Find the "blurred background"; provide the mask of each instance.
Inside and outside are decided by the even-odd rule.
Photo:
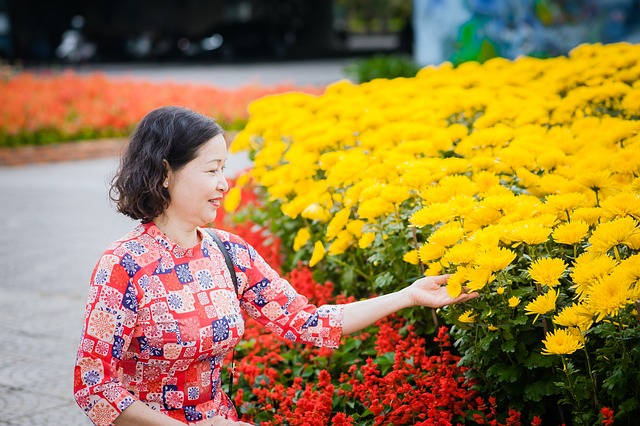
[[[640,0],[284,0],[62,0],[55,2],[44,0],[0,0],[0,60],[6,63],[28,67],[41,65],[121,62],[190,62],[205,63],[290,60],[316,58],[368,56],[378,54],[404,55],[420,66],[449,60],[455,63],[501,56],[511,58],[523,55],[545,57],[563,54],[581,42],[640,41]]]

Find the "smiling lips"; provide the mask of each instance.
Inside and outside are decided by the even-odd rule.
[[[218,197],[218,198],[211,199],[208,201],[216,207],[220,207],[221,203],[222,197]]]

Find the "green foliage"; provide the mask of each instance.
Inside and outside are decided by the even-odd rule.
[[[359,83],[367,82],[379,78],[391,79],[401,77],[409,78],[415,76],[420,68],[411,58],[403,55],[377,55],[370,58],[362,59],[355,62],[345,67],[345,73],[354,80]]]

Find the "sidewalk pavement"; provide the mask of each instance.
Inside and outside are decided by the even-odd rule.
[[[103,159],[12,167],[0,167],[0,425],[24,426],[35,425],[91,425],[87,418],[74,402],[72,373],[81,330],[90,276],[97,260],[107,245],[132,229],[137,223],[117,213],[108,198],[108,183],[118,161],[110,157]],[[323,84],[344,78],[337,63],[332,64],[307,63],[307,67],[284,63],[277,72],[275,63],[263,66],[274,80],[270,84],[281,82]],[[200,71],[163,67],[162,75],[184,77],[191,74],[194,81],[204,82],[211,78],[204,67],[197,67]],[[251,164],[245,155],[237,154],[230,157],[228,163],[229,177]],[[135,66],[136,78],[145,78],[145,69]],[[224,88],[224,73],[218,73],[216,84]],[[227,75],[230,86],[237,83],[237,74]],[[252,65],[250,70],[260,76],[260,66]],[[148,68],[148,75],[158,76],[158,69]],[[122,65],[120,71],[132,69]]]

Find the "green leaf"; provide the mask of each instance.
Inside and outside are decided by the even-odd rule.
[[[496,363],[487,370],[487,376],[496,378],[499,382],[508,382],[512,383],[517,381],[519,376],[519,370],[517,366],[500,363]]]
[[[523,365],[529,369],[540,368],[547,368],[553,366],[557,362],[559,362],[559,358],[557,356],[549,355],[544,355],[534,349],[523,362]]]
[[[374,282],[374,286],[376,290],[383,290],[391,284],[394,280],[394,279],[393,275],[389,272],[385,272],[377,276]]]
[[[515,351],[515,347],[516,341],[514,340],[508,340],[504,342],[503,342],[501,346],[503,352],[507,352],[510,353]]]
[[[376,358],[375,363],[378,367],[382,375],[387,375],[393,367],[395,360],[395,352],[390,352]]]
[[[531,383],[525,384],[524,391],[525,401],[530,401],[539,402],[545,397],[553,395],[558,394],[560,386],[558,385],[564,386],[564,383],[562,382],[555,383],[551,381],[536,381]]]

